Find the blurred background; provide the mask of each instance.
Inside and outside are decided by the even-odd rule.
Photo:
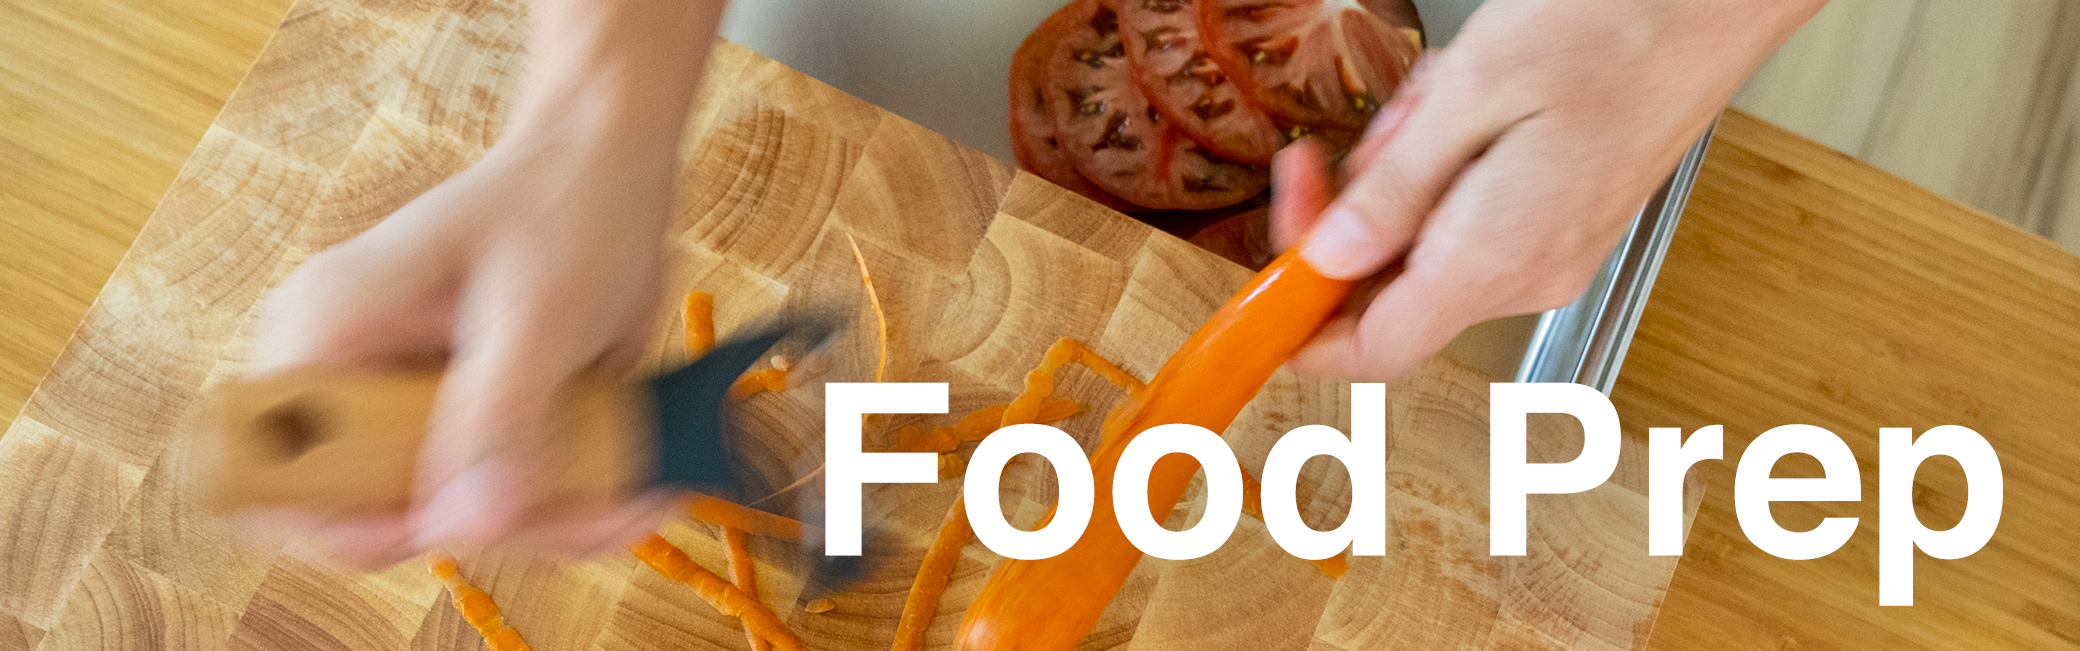
[[[190,152],[286,13],[292,0],[0,0],[0,314],[0,429],[7,425],[56,355]],[[1733,104],[1987,213],[2080,251],[2080,82],[2080,4],[2058,0],[1834,0],[1743,91]],[[768,55],[984,151],[1008,158],[1003,97],[1009,53],[1058,0],[739,0],[727,20],[726,34]],[[1469,0],[1417,0],[1429,25],[1456,25],[1477,3]],[[1432,42],[1448,41],[1448,30],[1432,29]]]

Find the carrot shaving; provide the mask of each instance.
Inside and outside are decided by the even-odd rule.
[[[1262,484],[1247,470],[1243,468],[1240,472],[1243,494],[1242,508],[1244,512],[1260,521],[1264,519],[1261,503]]]
[[[730,387],[727,394],[729,400],[733,402],[742,402],[760,391],[785,391],[789,386],[789,374],[786,369],[769,368],[748,373],[736,380]]]
[[[721,614],[736,617],[754,631],[753,635],[784,651],[798,651],[801,647],[798,639],[771,610],[732,584],[694,562],[680,549],[661,536],[654,535],[631,549],[637,558],[666,578],[692,586],[698,594]]]
[[[1111,362],[1098,355],[1083,344],[1072,339],[1062,338],[1051,345],[1041,363],[1027,374],[1025,391],[1006,408],[1002,424],[1038,422],[1043,402],[1050,397],[1054,389],[1054,373],[1069,362],[1076,362],[1090,369],[1110,382],[1128,391],[1131,404],[1146,392],[1146,384]]]
[[[688,293],[684,302],[685,328],[685,347],[690,357],[698,357],[713,349],[715,342],[715,327],[713,317],[713,295],[704,292],[694,291]]]
[[[855,238],[848,232],[847,237],[859,268],[863,284],[871,306],[877,317],[878,325],[879,355],[874,380],[878,383],[884,380],[888,359],[889,328],[886,313],[880,300],[862,253]]]
[[[974,534],[965,512],[964,500],[957,498],[949,509],[934,542],[927,552],[907,596],[892,646],[893,651],[920,651],[924,648],[930,623],[938,611],[943,594],[948,586],[950,575],[959,560],[962,549]]]
[[[487,593],[471,585],[460,576],[456,558],[443,552],[435,551],[426,555],[430,573],[445,585],[450,593],[453,605],[485,641],[490,651],[531,651],[529,647],[516,630],[507,625],[497,605]]]
[[[1081,363],[1133,394],[1146,387],[1140,381],[1074,340],[1063,338],[1052,345],[1042,362],[1027,377],[1027,390],[1010,404],[985,407],[963,417],[956,425],[922,433],[914,426],[898,432],[898,450],[940,452],[942,478],[957,475],[966,462],[952,452],[961,442],[978,440],[1002,427],[1018,424],[1055,422],[1082,412],[1083,406],[1072,401],[1053,398],[1053,372],[1071,361]],[[961,552],[974,533],[966,516],[964,499],[957,498],[949,509],[906,598],[892,649],[899,651],[917,651],[924,648],[926,635]]]
[[[725,526],[723,530],[726,543],[725,550],[730,572],[731,582],[749,598],[756,601],[758,593],[756,585],[756,569],[748,548],[748,537],[743,530]],[[748,621],[742,623],[748,641],[753,651],[768,651],[773,646],[762,638]]]
[[[758,536],[789,539],[802,539],[815,528],[800,521],[741,505],[719,498],[702,494],[695,494],[688,499],[683,508],[684,512],[693,519]]]
[[[1323,559],[1312,561],[1321,573],[1333,579],[1341,579],[1348,571],[1347,557],[1342,553]]]
[[[1241,470],[1241,476],[1243,492],[1243,501],[1242,508],[1244,512],[1260,521],[1264,520],[1261,498],[1262,486],[1259,480],[1246,470]],[[1342,552],[1338,554],[1324,559],[1312,560],[1322,574],[1339,579],[1347,573],[1347,558]]]
[[[929,431],[913,426],[907,426],[899,430],[897,443],[892,451],[948,453],[954,451],[962,443],[980,440],[1002,426],[1004,414],[1009,405],[991,405],[965,415],[954,425],[934,428]],[[1042,399],[1038,412],[1031,422],[1042,423],[1053,423],[1081,413],[1083,406],[1073,401],[1049,397]]]

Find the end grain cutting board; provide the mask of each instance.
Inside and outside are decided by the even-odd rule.
[[[354,235],[477,157],[499,132],[517,90],[526,20],[519,0],[432,2],[303,0],[209,131],[59,361],[0,443],[0,649],[481,649],[420,562],[373,574],[342,570],[289,549],[249,548],[175,487],[180,458],[167,454],[199,392],[243,369],[258,298],[307,256]],[[675,267],[662,302],[695,288],[714,293],[722,332],[769,310],[823,296],[864,304],[848,237],[862,249],[891,322],[890,381],[948,381],[955,414],[1009,398],[1055,337],[1076,337],[1145,379],[1247,275],[1247,271],[728,43],[714,57],[703,102],[687,129],[680,215],[671,240]],[[1614,482],[1587,494],[1535,498],[1528,557],[1486,555],[1486,381],[1480,374],[1439,359],[1390,391],[1389,555],[1351,560],[1348,576],[1333,581],[1278,548],[1261,524],[1246,518],[1220,552],[1188,563],[1145,560],[1084,646],[1091,648],[1640,648],[1649,632],[1675,560],[1645,555],[1644,454],[1630,446]],[[738,624],[625,555],[572,563],[497,555],[464,561],[463,574],[503,605],[510,623],[540,649],[742,648]],[[913,535],[859,591],[839,595],[835,611],[811,615],[793,607],[801,582],[790,563],[760,564],[763,597],[813,649],[885,649],[928,535],[959,488],[958,480],[877,493],[897,529]],[[1280,373],[1226,435],[1254,473],[1277,435],[1305,423],[1349,427],[1347,386]],[[820,395],[801,389],[750,400],[761,440],[782,453],[820,444]],[[997,558],[972,544],[956,570],[931,640],[943,648]],[[1100,414],[1119,398],[1105,383],[1077,370],[1058,392],[1092,408],[1061,426],[1091,444]],[[1332,523],[1348,500],[1345,476],[1320,459],[1301,492],[1312,520]],[[874,318],[862,308],[827,380],[872,379]],[[1049,493],[1045,468],[1015,466],[1006,507],[1014,521],[1032,521]],[[706,566],[720,567],[716,531],[676,522],[663,532]],[[1536,429],[1534,460],[1570,459],[1580,439],[1567,427]],[[900,424],[944,424],[955,415],[870,420],[868,446],[886,446]],[[656,359],[666,363],[682,345],[675,334],[658,337]],[[782,559],[777,541],[753,541],[761,558]],[[1197,503],[1190,498],[1171,521],[1179,525]]]

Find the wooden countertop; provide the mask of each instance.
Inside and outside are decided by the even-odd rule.
[[[1697,466],[1710,485],[1652,640],[1655,649],[2080,649],[2080,558],[2066,533],[2080,518],[2080,393],[2080,259],[2053,244],[1743,113],[1730,110],[1723,120],[1612,395],[1628,434],[1643,436],[1647,427],[1724,425],[1726,460]],[[1877,428],[1927,428],[1948,424],[1969,426],[1994,445],[2006,475],[2005,510],[1987,548],[1959,561],[1918,558],[1915,607],[1877,606]],[[1782,503],[1773,510],[1787,529],[1808,530],[1824,517],[1862,517],[1856,535],[1835,554],[1808,561],[1782,561],[1759,550],[1741,533],[1732,509],[1734,461],[1754,436],[1791,422],[1821,426],[1842,437],[1858,456],[1864,501]],[[1963,512],[1962,472],[1953,461],[1939,460],[1922,467],[1913,498],[1926,527],[1947,529]],[[1780,463],[1779,476],[1815,476],[1818,464],[1807,456]]]
[[[1613,395],[1629,433],[1654,426],[1726,425],[1728,461],[1699,465],[1710,487],[1650,646],[1661,649],[2080,648],[2080,569],[2058,532],[2080,514],[2080,486],[2065,478],[2080,455],[2080,370],[2080,260],[2055,246],[1739,112],[1728,112]],[[9,310],[0,333],[0,352],[0,416],[11,418],[63,342],[181,159],[209,121],[260,42],[248,29],[244,47],[215,52],[187,69],[162,62],[196,60],[151,40],[107,39],[100,60],[142,85],[159,75],[202,75],[200,82],[166,82],[165,101],[107,116],[67,109],[115,94],[61,71],[11,63],[50,56],[21,45],[0,46],[4,74],[43,81],[5,84],[11,113],[38,119],[0,121],[1,162],[17,182],[0,189],[1,280]],[[1916,607],[1877,607],[1874,527],[1877,427],[1964,424],[1984,434],[2000,452],[2009,485],[2001,530],[1985,550],[1962,561],[1918,560]],[[1785,504],[1775,510],[1786,526],[1799,529],[1829,515],[1863,517],[1857,536],[1841,552],[1811,561],[1782,561],[1757,550],[1739,531],[1731,510],[1733,462],[1748,439],[1788,422],[1823,426],[1846,438],[1864,471],[1865,502]],[[32,3],[1,24],[48,30],[42,42],[65,48],[64,32],[97,35],[163,29],[216,29],[142,7],[89,21]],[[1962,509],[1961,476],[1954,465],[1936,461],[1924,469],[1917,502],[1929,526],[1945,527]],[[147,133],[153,144],[129,158],[110,158],[138,142]],[[268,0],[239,3],[250,16]],[[1787,459],[1788,471],[1812,470]]]

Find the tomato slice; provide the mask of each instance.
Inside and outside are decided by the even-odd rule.
[[[1060,34],[1067,32],[1076,18],[1070,7],[1065,7],[1048,18],[1029,35],[1013,55],[1009,76],[1009,119],[1013,154],[1025,170],[1123,213],[1142,209],[1098,187],[1079,173],[1056,137],[1044,100],[1047,85],[1046,60],[1053,52]]]
[[[1131,67],[1127,62],[1117,12],[1097,0],[1075,0],[1061,10],[1072,15],[1047,62],[1047,87],[1041,95],[1061,148],[1078,171],[1102,189],[1145,208],[1199,210],[1230,206],[1260,192],[1269,183],[1266,169],[1219,156],[1197,142],[1174,123],[1164,119],[1135,84]]]
[[[1201,0],[1198,23],[1213,60],[1245,94],[1278,119],[1313,129],[1359,132],[1405,78],[1421,50],[1403,30],[1420,30],[1407,0]]]
[[[1286,143],[1285,130],[1232,83],[1207,52],[1199,35],[1198,12],[1192,0],[1111,0],[1118,15],[1127,58],[1139,87],[1164,118],[1181,127],[1192,139],[1221,156],[1248,163],[1268,164],[1276,151]]]

